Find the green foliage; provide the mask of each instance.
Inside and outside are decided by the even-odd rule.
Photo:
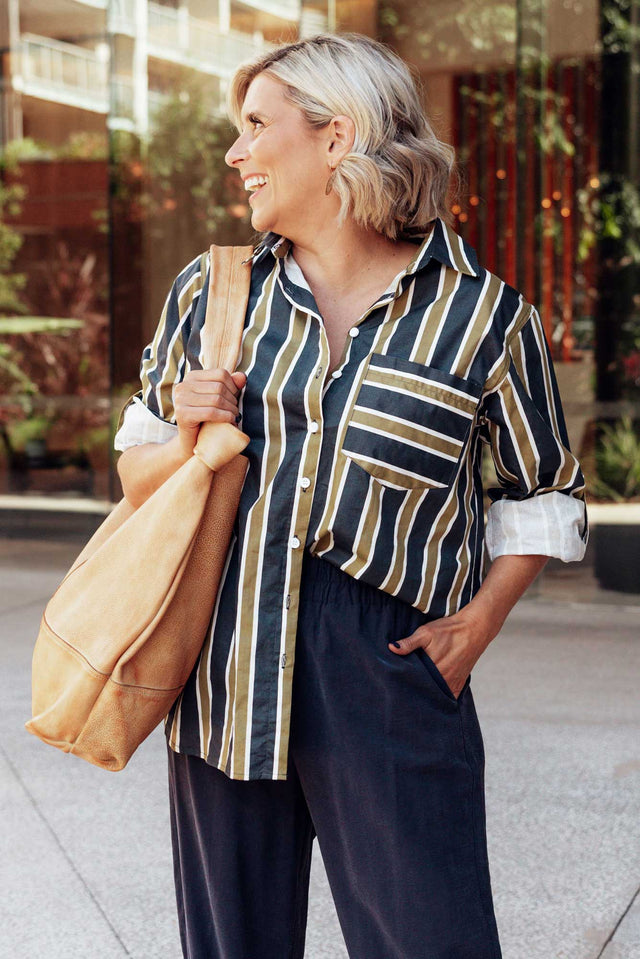
[[[602,0],[601,7],[601,14],[604,25],[602,36],[603,51],[608,54],[630,53],[640,41],[640,25],[634,22],[630,14],[632,7],[638,0]]]
[[[399,5],[397,0],[388,0],[379,9],[379,24],[393,37],[400,39],[410,37],[415,40],[427,61],[430,50],[435,50],[454,64],[459,58],[461,46],[469,46],[476,52],[493,51],[498,44],[514,45],[516,38],[516,8],[514,4],[497,0],[467,0],[463,5],[453,4],[438,7],[436,16],[430,4]]]
[[[579,237],[578,259],[583,262],[590,254],[598,238],[605,240],[609,239],[620,241],[620,254],[617,265],[621,268],[640,263],[640,188],[628,178],[617,175],[602,173],[597,179],[597,185],[587,187],[577,191],[577,198],[583,221],[583,228]]]
[[[14,183],[7,184],[3,175],[7,172],[15,172],[17,162],[5,151],[0,156],[0,313],[24,313],[25,309],[19,294],[26,286],[26,275],[12,272],[13,263],[23,243],[23,239],[18,230],[7,222],[8,218],[15,217],[20,214],[21,204],[26,192],[22,185]]]
[[[630,416],[625,416],[615,426],[602,425],[602,437],[596,453],[596,463],[598,476],[593,485],[593,490],[596,495],[621,502],[640,495],[640,435]]]
[[[36,333],[59,333],[83,327],[83,321],[78,319],[34,316],[16,316],[12,317],[0,317],[0,335]]]
[[[148,220],[150,234],[164,241],[169,234],[174,238],[181,233],[188,238],[191,249],[206,248],[214,238],[229,244],[245,242],[251,212],[239,178],[226,167],[224,157],[237,135],[227,118],[216,113],[212,105],[217,103],[219,98],[209,79],[186,71],[175,83],[175,92],[166,101],[156,115],[146,143],[126,131],[114,131],[112,138],[112,155],[116,172],[115,199],[125,217]]]

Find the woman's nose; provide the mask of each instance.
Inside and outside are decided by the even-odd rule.
[[[245,158],[247,154],[246,141],[242,134],[234,142],[225,155],[225,162],[232,167],[239,161]]]

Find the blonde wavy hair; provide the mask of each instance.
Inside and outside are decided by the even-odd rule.
[[[307,121],[314,128],[324,128],[335,115],[347,115],[354,121],[356,132],[352,150],[334,170],[332,185],[341,202],[339,219],[342,224],[349,212],[360,226],[373,229],[391,239],[427,233],[434,217],[447,217],[445,205],[454,166],[454,149],[438,139],[423,111],[417,86],[404,62],[381,43],[357,34],[319,35],[280,47],[239,67],[231,80],[227,97],[229,114],[237,127],[241,128],[241,111],[250,83],[263,72],[283,83],[287,100],[299,107]]]

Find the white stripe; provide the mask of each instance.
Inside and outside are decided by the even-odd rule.
[[[479,313],[485,304],[487,292],[493,275],[487,272],[485,278],[483,286],[472,315],[465,327],[465,332],[462,338],[456,355],[451,367],[451,371],[457,370],[469,338],[473,332],[475,333],[475,323]],[[499,303],[504,288],[504,284],[502,281],[499,289],[500,291],[494,302],[486,324],[483,331],[483,336],[479,337],[474,351],[470,361],[466,368],[467,374],[476,355],[486,333],[493,323],[495,312]]]
[[[359,423],[352,423],[350,425],[351,429],[361,430],[375,435],[387,437],[400,444],[412,447],[422,452],[426,452],[430,454],[455,463],[459,457],[441,451],[398,435],[392,432],[372,427]],[[393,469],[397,468],[392,464],[388,464]],[[463,444],[457,441],[461,449]],[[358,453],[354,455],[362,455]],[[345,452],[350,452],[345,449]]]
[[[290,313],[289,333],[276,355],[270,377],[266,383],[262,393],[263,401],[265,442],[260,483],[261,491],[266,488],[262,513],[266,522],[262,523],[257,554],[255,593],[253,599],[253,626],[250,642],[251,654],[247,693],[247,715],[244,735],[246,746],[244,775],[249,779],[252,739],[251,734],[254,699],[255,671],[255,661],[257,648],[259,615],[263,569],[266,558],[265,542],[269,526],[268,522],[274,487],[274,479],[285,457],[287,447],[285,427],[285,415],[282,400],[282,395],[293,370],[306,344],[310,328],[310,317],[307,313],[305,334],[301,339],[295,354],[276,392],[276,401],[279,412],[280,428],[279,437],[281,441],[278,461],[273,471],[273,477],[267,488],[266,481],[266,473],[272,441],[269,432],[269,404],[265,401],[276,378],[280,359],[285,353],[294,338],[297,308],[293,308]],[[252,541],[252,523],[254,507],[260,503],[260,497],[248,513],[245,535],[242,576],[240,582],[244,582],[244,572],[249,545]],[[239,618],[241,613],[239,602]]]
[[[463,238],[457,235],[457,240],[460,254],[465,263],[471,272],[473,276],[478,276],[476,271],[472,266],[466,254]]]
[[[463,445],[463,441],[432,429],[412,421],[377,410],[375,410],[355,404],[354,410],[388,420],[393,423],[401,424],[430,436],[447,441],[461,449]],[[352,423],[349,425],[355,428],[369,429],[372,432],[377,432],[373,428],[364,426],[360,423]],[[394,439],[398,439],[401,442],[411,443],[412,441],[399,437],[393,434]]]
[[[410,352],[409,357],[411,361],[416,362],[416,356],[422,345],[423,340],[426,333],[426,328],[434,306],[439,301],[443,294],[444,283],[447,276],[447,267],[442,263],[439,273],[437,290],[434,300],[425,308],[418,333],[414,341],[414,344]]]
[[[400,508],[397,510],[396,519],[394,525],[393,548],[388,566],[387,573],[380,584],[380,589],[385,590],[395,568],[401,540],[400,534],[400,527],[405,513],[408,509],[411,502],[411,492],[408,490]],[[406,541],[403,538],[403,547]],[[406,548],[404,551],[406,557]]]
[[[367,493],[363,507],[361,511],[358,526],[354,538],[352,552],[350,558],[342,563],[340,567],[343,571],[348,569],[349,565],[358,557],[359,548],[363,533],[368,524],[367,523],[371,507],[373,484],[370,479],[368,484]],[[352,464],[350,462],[345,470],[345,474],[347,473]]]
[[[327,506],[324,510],[314,534],[313,541],[318,542],[321,530],[328,532],[329,544],[326,549],[319,551],[316,555],[323,556],[333,548],[334,541],[333,534],[333,525],[341,502],[348,471],[339,455],[335,454],[328,481],[328,491],[332,490],[336,482],[337,469],[343,469],[338,489],[335,508],[331,515],[327,515]],[[363,370],[368,366],[368,356],[360,364],[356,372],[337,427],[335,449],[340,451],[344,439],[352,405],[359,389]],[[406,314],[406,310],[393,322],[393,326],[389,326],[388,320],[393,310],[393,304],[389,304],[384,320],[377,329],[370,352],[376,352],[380,342],[384,340],[387,349],[399,324]]]
[[[431,347],[427,356],[425,365],[431,365],[437,347],[445,324],[452,306],[454,302],[463,277],[462,273],[457,272],[453,289],[450,294],[445,305],[440,322],[436,331],[434,337]]]
[[[425,476],[386,462],[364,454],[345,451],[344,455],[358,463],[366,463],[384,468],[389,471],[418,480],[421,485],[425,485],[434,486],[440,488],[446,488],[449,484],[437,481],[430,477]],[[402,489],[406,487],[395,486],[395,488]],[[388,485],[395,485],[390,483]]]
[[[220,581],[212,616],[211,625],[207,639],[209,646],[207,660],[205,667],[206,671],[205,675],[208,691],[210,707],[210,712],[213,696],[211,673],[211,661],[213,646],[213,641],[221,596],[226,579],[233,551],[237,538],[234,532],[231,539]],[[211,722],[211,716],[208,717],[210,722],[209,739],[207,743],[204,742],[204,719],[201,706],[200,683],[200,672],[203,668],[202,659],[198,668],[198,674],[196,678],[196,690],[200,732],[200,739],[201,755],[208,755],[211,744],[211,739],[213,732],[213,726]]]
[[[539,474],[540,455],[532,434],[529,422],[525,415],[510,372],[506,378],[510,385],[514,403],[522,419],[529,443],[530,448],[534,456],[535,462],[535,471],[533,477],[529,475],[527,468],[515,435],[515,430],[505,402],[504,392],[499,395],[507,430],[511,439],[516,456],[521,469],[524,481],[528,483],[527,492],[535,488]],[[531,483],[532,478],[536,482]]]
[[[308,432],[305,438],[300,457],[298,479],[291,515],[291,520],[289,532],[289,540],[294,535],[301,496],[310,496],[315,484],[309,487],[308,491],[303,491],[299,481],[302,477],[308,450],[313,434]],[[282,731],[282,715],[284,691],[284,669],[278,668],[278,677],[275,740],[272,772],[273,778],[277,778],[278,768],[278,761]],[[279,663],[286,652],[287,631],[289,618],[289,612],[286,608],[285,598],[291,591],[291,580],[292,552],[289,548],[287,552],[283,601],[280,640]],[[312,420],[309,400],[309,395],[315,374],[312,370],[305,386],[304,393],[304,405],[308,423]],[[304,343],[308,341],[312,327],[308,315]],[[298,354],[289,370],[294,369]],[[301,549],[305,545],[301,536]]]
[[[375,554],[375,549],[381,525],[385,491],[383,486],[378,502],[378,513],[370,547],[370,559],[360,569],[355,571],[353,575],[355,579],[360,579],[370,566],[373,561]]]
[[[369,370],[395,377],[399,377],[411,380],[417,383],[429,386],[452,394],[476,404],[478,400],[477,396],[466,392],[461,389],[445,383],[442,383],[437,379],[429,377],[428,373],[420,374],[409,372],[399,369],[378,366],[377,364],[369,362]],[[370,385],[379,387],[381,384],[371,382]],[[365,376],[365,384],[367,380]]]
[[[524,303],[522,295],[518,295],[518,308],[515,312],[513,318],[507,327],[504,334],[505,348],[498,358],[493,364],[486,375],[485,382],[489,381],[495,373],[503,364],[510,350],[510,335],[513,328],[519,320],[520,314]],[[502,380],[491,389],[485,392],[483,396],[487,396],[499,389],[502,382]],[[532,315],[532,309],[531,307],[529,315],[522,325],[524,327]]]
[[[475,415],[475,411],[471,412],[449,404],[431,395],[425,396],[392,384],[380,384],[368,381],[365,377],[362,384],[372,388],[388,391],[404,395],[422,402],[429,403],[465,417],[469,419],[473,419]],[[478,403],[475,399],[473,403]]]

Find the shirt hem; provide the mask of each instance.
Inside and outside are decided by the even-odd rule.
[[[288,776],[274,775],[259,775],[247,777],[231,775],[221,764],[217,763],[211,762],[207,755],[194,747],[179,747],[168,737],[166,737],[168,747],[174,752],[181,755],[187,755],[202,759],[208,765],[221,771],[230,779],[236,781],[287,781]]]

